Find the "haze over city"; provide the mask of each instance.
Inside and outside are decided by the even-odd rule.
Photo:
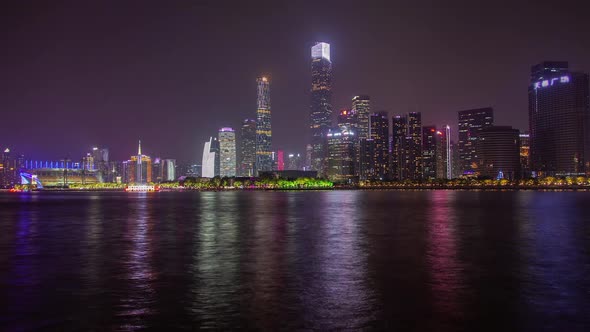
[[[389,111],[390,115],[421,111],[424,124],[457,126],[457,111],[490,106],[494,108],[495,122],[528,131],[527,94],[531,66],[544,60],[567,60],[574,71],[590,72],[590,50],[586,32],[590,30],[590,21],[579,7],[582,1],[563,1],[557,9],[554,4],[538,2],[495,6],[466,1],[434,2],[392,5],[388,2],[261,2],[256,5],[221,2],[171,2],[165,7],[143,2],[114,2],[84,3],[72,2],[18,2],[5,7],[0,31],[4,59],[0,64],[3,79],[0,88],[0,106],[3,124],[0,134],[0,143],[33,158],[45,159],[82,156],[93,146],[108,146],[113,159],[124,159],[136,151],[137,139],[142,139],[145,151],[185,162],[200,162],[203,143],[221,127],[239,127],[243,118],[254,118],[256,110],[256,78],[264,73],[271,78],[273,149],[303,153],[309,140],[310,47],[317,41],[330,42],[333,67],[333,111],[350,107],[352,96],[363,94],[371,95],[372,111]]]

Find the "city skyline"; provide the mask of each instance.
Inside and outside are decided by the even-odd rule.
[[[185,162],[199,162],[203,141],[225,125],[239,129],[242,119],[254,117],[255,100],[250,82],[262,72],[268,72],[273,79],[273,148],[304,155],[309,129],[309,50],[318,39],[329,43],[333,68],[333,110],[348,108],[354,95],[370,95],[373,110],[388,110],[390,115],[421,112],[425,125],[455,125],[456,111],[490,106],[494,108],[496,123],[506,124],[524,131],[528,129],[527,95],[530,65],[546,60],[567,60],[576,71],[590,72],[590,50],[584,47],[583,36],[572,31],[587,31],[588,21],[579,13],[562,8],[552,16],[551,30],[534,18],[549,12],[552,8],[542,5],[530,9],[530,15],[517,22],[516,17],[494,8],[476,18],[491,24],[488,29],[474,25],[474,18],[457,24],[445,16],[446,10],[440,7],[437,15],[417,9],[399,8],[405,17],[390,21],[374,6],[340,5],[331,18],[312,16],[307,24],[295,19],[311,7],[305,4],[292,4],[284,20],[297,23],[289,30],[268,32],[267,36],[250,40],[250,48],[237,40],[246,33],[262,30],[279,19],[272,16],[241,31],[244,25],[238,23],[256,15],[252,9],[236,7],[227,15],[237,20],[209,38],[190,28],[196,18],[221,11],[220,6],[204,5],[187,8],[177,5],[167,9],[178,22],[176,26],[163,19],[154,23],[154,28],[166,26],[160,36],[149,29],[146,37],[130,27],[125,14],[136,8],[123,5],[107,27],[97,19],[89,19],[81,7],[50,5],[51,11],[14,6],[8,9],[10,18],[2,24],[12,24],[20,29],[4,29],[7,60],[2,66],[6,77],[2,91],[3,123],[17,123],[29,118],[29,131],[2,125],[0,143],[28,156],[41,159],[82,155],[95,145],[111,148],[112,159],[124,160],[140,138],[157,155]],[[132,20],[139,29],[144,29],[161,9],[146,6]],[[210,66],[208,53],[203,53],[199,41],[207,41],[211,49],[223,47],[224,52],[217,52],[225,66]],[[479,34],[483,36],[466,51],[454,39],[466,41]],[[418,17],[431,19],[424,27],[414,23],[408,28],[399,28]],[[473,5],[462,4],[460,14],[480,14]],[[366,14],[367,22],[346,20],[357,14]],[[439,40],[424,46],[416,40],[427,37]],[[522,43],[522,47],[503,53],[502,48]],[[32,49],[27,40],[39,41],[43,47]],[[92,4],[97,12],[105,11],[108,5]],[[367,26],[370,20],[380,24],[382,29]],[[205,70],[202,64],[217,68],[217,72]],[[176,33],[178,37],[167,42],[166,36]],[[82,40],[80,33],[88,33],[92,38]],[[123,34],[110,33],[111,29],[123,29]],[[198,23],[207,26],[214,23],[205,19]],[[131,40],[137,42],[128,48],[122,47]],[[437,50],[428,57],[423,56],[430,49]],[[437,22],[437,32],[428,29]],[[271,13],[277,6],[272,4],[267,10]],[[268,39],[277,43],[268,48]],[[239,55],[240,61],[227,61]],[[438,47],[448,40],[450,45]]]

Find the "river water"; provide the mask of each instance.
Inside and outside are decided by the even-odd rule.
[[[357,191],[97,193],[83,192],[0,193],[0,330],[189,330],[198,328],[260,330],[308,330],[513,331],[590,331],[590,192],[493,191]]]

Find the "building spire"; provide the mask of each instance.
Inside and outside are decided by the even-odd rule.
[[[138,150],[138,154],[140,157],[142,153],[141,152],[141,140],[139,140]]]

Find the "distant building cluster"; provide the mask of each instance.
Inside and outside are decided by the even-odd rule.
[[[224,127],[204,142],[201,164],[177,165],[175,159],[153,158],[142,153],[140,141],[138,152],[125,161],[110,161],[108,149],[95,147],[79,160],[32,161],[5,148],[0,161],[0,186],[9,187],[19,183],[36,183],[48,186],[66,186],[72,183],[131,183],[138,184],[174,181],[183,176],[206,177],[256,177],[271,173],[304,176],[317,176],[344,183],[354,183],[360,181],[426,181],[464,177],[478,177],[510,180],[533,177],[562,176],[585,176],[590,174],[590,117],[589,74],[570,71],[568,63],[548,61],[532,66],[528,94],[529,129],[524,131],[495,123],[493,107],[486,107],[457,111],[457,142],[453,138],[451,125],[425,125],[421,113],[391,114],[386,111],[372,109],[370,96],[360,94],[352,98],[350,106],[333,114],[332,97],[332,64],[329,43],[317,42],[311,48],[311,80],[309,118],[309,130],[303,154],[272,149],[271,82],[267,75],[256,78],[256,102],[255,117],[242,120],[241,128]]]

